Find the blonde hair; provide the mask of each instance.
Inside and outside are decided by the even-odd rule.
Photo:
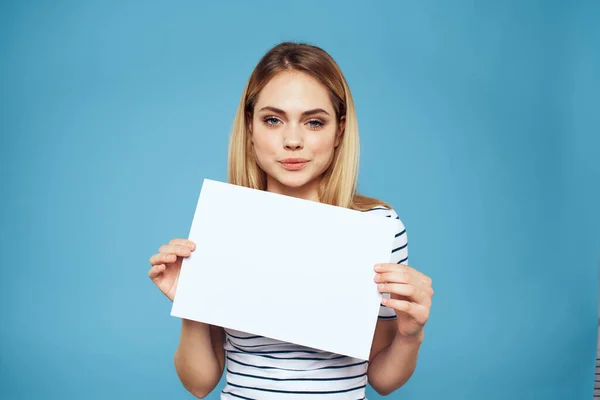
[[[266,173],[260,169],[255,159],[249,134],[249,124],[259,93],[269,81],[278,73],[292,70],[306,73],[319,81],[328,89],[338,123],[345,118],[345,128],[340,140],[340,144],[336,147],[331,165],[322,177],[318,194],[321,202],[337,206],[359,210],[365,210],[378,206],[392,208],[385,202],[358,194],[357,190],[359,155],[359,142],[358,125],[352,96],[344,76],[338,65],[329,54],[319,47],[303,43],[284,42],[270,49],[261,59],[252,73],[245,87],[239,103],[234,121],[229,148],[228,181],[233,184],[266,191]]]

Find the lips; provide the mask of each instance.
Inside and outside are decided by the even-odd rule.
[[[288,170],[295,171],[303,169],[308,163],[308,160],[300,158],[289,158],[279,161],[280,165],[284,168]]]

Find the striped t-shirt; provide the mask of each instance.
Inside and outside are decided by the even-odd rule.
[[[226,354],[226,384],[221,393],[221,399],[297,399],[309,397],[321,399],[342,400],[340,399],[366,400],[365,394],[367,382],[367,361],[250,334],[226,328],[226,340],[224,346]],[[390,262],[406,264],[408,260],[407,237],[404,225],[395,211],[382,207],[376,207],[368,211],[398,221]],[[395,311],[381,304],[379,314],[379,319],[396,319]]]

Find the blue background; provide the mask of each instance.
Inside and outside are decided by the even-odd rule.
[[[0,311],[0,399],[191,399],[178,380],[172,363],[181,323],[169,315],[170,303],[147,278],[148,258],[168,239],[187,235],[203,178],[225,180],[229,132],[242,89],[257,61],[271,46],[283,40],[307,41],[326,48],[343,68],[356,100],[362,140],[361,191],[391,202],[408,228],[410,264],[433,277],[436,295],[416,374],[389,399],[590,399],[593,391],[600,252],[600,96],[600,5],[592,1],[540,1],[377,2],[353,6],[345,2],[130,2],[2,2],[0,9],[1,248]],[[369,399],[380,398],[369,388]],[[209,398],[218,399],[218,389]]]

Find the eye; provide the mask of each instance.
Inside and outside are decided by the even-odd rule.
[[[272,126],[279,124],[281,121],[277,118],[272,116],[268,116],[268,117],[263,118],[263,122],[267,125]]]
[[[324,123],[322,121],[315,119],[311,119],[313,120],[308,121],[309,128],[314,129],[319,129],[324,126]]]

